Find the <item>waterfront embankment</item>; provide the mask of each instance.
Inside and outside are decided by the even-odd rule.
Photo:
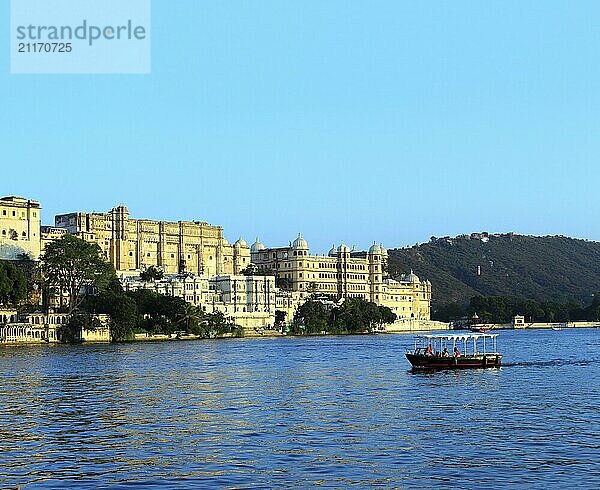
[[[600,328],[600,322],[586,322],[582,321],[580,322],[563,322],[543,323],[541,322],[525,323],[516,327],[513,323],[505,324],[493,324],[493,330],[516,330],[539,329],[557,329],[580,328]]]
[[[443,322],[431,320],[409,319],[402,319],[396,321],[393,323],[385,326],[381,333],[395,333],[418,332],[422,332],[444,330],[450,329],[450,324]]]

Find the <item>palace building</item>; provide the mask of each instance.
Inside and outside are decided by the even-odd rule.
[[[163,295],[182,298],[189,303],[200,307],[206,312],[211,313],[220,312],[229,317],[237,324],[247,329],[252,329],[260,327],[274,327],[277,302],[276,295],[275,278],[271,276],[225,275],[209,277],[190,274],[165,275],[162,279],[150,282],[146,282],[137,277],[122,277],[121,281],[125,291],[134,291],[144,289],[148,289]]]
[[[267,248],[257,239],[251,248],[251,261],[259,270],[270,269],[276,274],[280,287],[301,293],[303,297],[313,296],[323,297],[336,301],[348,298],[361,298],[390,308],[400,319],[409,318],[430,320],[431,285],[430,281],[422,281],[413,273],[401,276],[397,281],[387,277],[387,267],[388,253],[384,247],[375,243],[366,251],[351,250],[347,245],[343,244],[330,250],[327,256],[310,254],[307,241],[300,235],[287,247]]]
[[[25,199],[20,197],[11,196],[0,198],[0,259],[5,260],[16,260],[20,255],[25,254],[36,260],[40,257],[40,237],[41,207],[38,201]]]
[[[121,204],[106,213],[77,212],[55,216],[55,226],[41,226],[41,207],[38,201],[11,196],[0,198],[0,259],[15,260],[22,254],[27,254],[37,261],[49,243],[70,233],[99,246],[106,259],[112,263],[122,281],[130,280],[125,287],[150,287],[138,280],[140,272],[152,266],[162,269],[166,278],[151,285],[157,292],[181,297],[191,303],[231,315],[244,326],[273,325],[276,311],[284,312],[288,322],[300,304],[310,297],[336,303],[348,298],[361,298],[390,308],[401,320],[430,320],[431,282],[421,280],[412,272],[393,279],[387,275],[388,251],[374,242],[368,251],[358,251],[343,244],[334,247],[325,255],[311,255],[307,241],[300,235],[287,246],[268,248],[257,239],[251,247],[241,238],[232,245],[224,238],[222,227],[211,225],[203,221],[183,221],[171,222],[131,218],[128,208]],[[255,273],[265,272],[266,276],[243,276],[242,271],[251,265]]]
[[[45,229],[43,240],[51,240],[60,235],[61,229],[98,245],[117,271],[122,272],[143,270],[151,266],[159,267],[167,274],[191,273],[203,276],[238,274],[250,264],[250,250],[245,241],[240,238],[233,246],[224,238],[222,227],[210,225],[202,221],[187,221],[169,222],[131,218],[128,209],[122,204],[107,213],[73,213],[55,216],[55,227]]]

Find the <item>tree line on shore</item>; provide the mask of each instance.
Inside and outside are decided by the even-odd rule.
[[[518,315],[524,316],[527,322],[540,322],[544,323],[578,321],[600,321],[600,291],[592,296],[591,304],[585,306],[576,301],[559,302],[550,300],[543,301],[506,296],[474,296],[467,305],[456,302],[442,306],[435,312],[436,318],[442,321],[453,321],[472,318],[475,314],[484,323],[495,323],[504,324],[512,322],[513,318]]]

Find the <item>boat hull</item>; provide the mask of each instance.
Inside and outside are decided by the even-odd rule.
[[[406,357],[414,369],[442,370],[445,369],[467,369],[490,368],[496,368],[501,366],[502,354],[494,354],[467,356],[446,356],[429,356],[417,354],[406,353]]]

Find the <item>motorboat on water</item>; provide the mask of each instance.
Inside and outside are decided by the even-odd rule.
[[[473,332],[486,333],[492,330],[494,326],[493,324],[473,324],[468,328]]]
[[[497,334],[475,333],[477,334],[447,335],[423,335],[415,337],[414,350],[406,352],[406,357],[414,369],[432,370],[478,368],[496,368],[501,366],[502,356],[497,349]]]
[[[482,323],[479,316],[475,312],[473,316],[469,321],[468,324],[469,331],[470,330],[473,332],[486,333],[493,329],[494,325],[492,324]]]

